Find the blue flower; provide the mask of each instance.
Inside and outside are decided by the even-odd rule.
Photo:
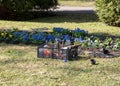
[[[56,27],[54,27],[53,30],[55,32],[60,33],[64,31],[64,28]]]
[[[23,35],[23,40],[25,41],[29,41],[30,37],[29,35],[25,35],[24,37]]]
[[[57,40],[59,41],[57,42],[62,43],[62,40],[60,39]]]
[[[40,35],[43,36],[46,34],[43,32],[41,32]]]
[[[49,41],[51,37],[50,35],[47,35],[46,40]]]
[[[84,38],[80,37],[79,40],[82,41],[83,39]]]
[[[21,32],[21,36],[23,36],[29,34],[29,33],[25,31],[21,31],[20,34]]]
[[[33,34],[32,37],[32,38],[34,41],[41,40],[42,36],[37,34]]]
[[[39,35],[38,38],[38,40],[45,40],[45,37],[41,35]]]
[[[13,36],[19,37],[21,34],[20,32],[15,32],[14,31]]]
[[[47,34],[46,41],[55,40],[55,36],[53,34],[51,35],[49,34],[48,36]]]
[[[63,35],[63,39],[66,40],[70,40],[70,37],[67,35]]]
[[[87,41],[85,40],[81,37],[80,36],[79,41],[85,43]]]
[[[75,38],[74,40],[75,42],[79,41],[79,38]]]
[[[76,30],[77,32],[81,32],[80,28],[77,28]]]

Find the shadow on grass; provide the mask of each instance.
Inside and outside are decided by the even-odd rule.
[[[73,75],[71,76],[75,75],[73,76],[78,76],[79,73],[89,73],[94,71],[95,70],[91,68],[87,68],[75,67],[65,67],[67,66],[63,67],[61,68],[61,67],[57,69],[62,69],[64,71],[66,71],[67,75]]]
[[[0,64],[4,65],[13,64],[20,63],[24,63],[30,60],[26,59],[8,59],[6,60],[0,61]]]
[[[12,15],[6,17],[6,16],[3,18],[4,17],[0,18],[0,19],[4,20],[21,21],[36,22],[42,22],[51,23],[55,23],[70,22],[82,23],[87,22],[94,22],[98,21],[98,18],[95,12],[87,12],[83,10],[84,11],[71,11],[73,12],[69,11],[67,11],[63,12],[65,11],[55,12],[49,12],[45,13],[37,12],[32,13],[34,12],[24,13]]]
[[[26,62],[27,59],[23,59],[23,57],[27,54],[29,53],[23,50],[15,49],[9,49],[4,51],[5,56],[10,57],[8,59],[4,59],[0,61],[0,64],[4,64],[2,65],[6,64],[17,63],[22,62]],[[3,44],[2,48],[4,46]]]
[[[120,38],[120,35],[116,35],[114,34],[112,35],[108,33],[100,32],[96,32],[98,33],[91,33],[90,36],[92,36],[92,35],[96,37],[98,37],[104,40],[106,37],[109,37],[113,39]]]
[[[84,56],[78,56],[78,60],[89,60],[91,58],[87,56],[86,57]]]
[[[77,65],[79,66],[75,66],[71,65],[70,67],[70,65],[68,66],[58,67],[54,69],[58,70],[62,70],[62,71],[67,73],[67,75],[72,76],[78,76],[78,74],[83,73],[90,73],[96,70],[97,69],[92,68],[94,67],[86,66],[82,66],[84,67]]]
[[[30,22],[40,22],[53,23],[62,23],[63,22],[64,23],[69,22],[67,23],[72,22],[78,23],[91,22],[97,22],[98,21],[98,17],[97,17],[96,13],[88,13],[90,14],[84,13],[79,13],[75,14],[67,13],[69,14],[64,13],[66,14],[62,13],[55,13],[55,16],[49,17],[44,17],[36,19],[30,20]]]
[[[85,60],[89,60],[91,58],[89,57],[85,56],[87,57],[83,56],[77,56],[77,58],[69,61],[74,61]]]
[[[0,43],[0,47],[2,51],[3,48],[3,50],[0,54],[2,55],[0,57],[2,57],[0,61],[0,64],[3,65],[12,64],[19,63],[23,63],[27,61],[29,61],[31,60],[27,58],[26,55],[28,55],[28,57],[31,51],[27,52],[29,51],[27,50],[23,47],[28,45],[26,45],[20,44],[22,45],[18,44],[19,47],[17,48],[16,44],[17,45],[16,43],[14,47],[14,44],[12,44]]]

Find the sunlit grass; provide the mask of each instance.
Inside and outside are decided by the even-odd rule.
[[[103,23],[99,22],[95,14],[67,14],[69,15],[65,14],[59,14],[53,17],[45,17],[37,19],[26,21],[12,21],[0,20],[0,28],[14,28],[12,27],[18,28],[24,30],[30,30],[34,28],[41,28],[46,27],[52,29],[50,28],[56,27],[60,27],[72,29],[76,28],[80,28],[86,30],[90,33],[104,34],[109,35],[120,36],[120,29],[119,27],[109,26]]]
[[[87,7],[94,7],[94,2],[93,1],[89,2],[91,1],[83,1],[77,0],[79,1],[75,0],[71,1],[73,0],[64,1],[66,0],[57,0],[59,1],[59,5],[64,6],[74,6]]]
[[[76,61],[63,62],[63,60],[50,59],[38,58],[37,57],[37,46],[23,45],[21,44],[17,45],[0,43],[0,86],[120,86],[120,64],[119,66],[120,61],[120,57],[114,58],[95,58],[98,64],[99,65],[91,65],[89,59],[91,58],[83,57],[79,57],[80,59]],[[71,29],[79,27],[80,28],[86,30],[90,33],[105,34],[117,36],[120,36],[120,27],[108,26],[100,22],[98,22],[98,20],[94,14],[67,15],[62,16],[64,15],[61,14],[54,17],[47,17],[32,20],[28,21],[12,21],[0,20],[0,27],[1,29],[10,28],[14,28],[12,27],[18,28],[24,30],[31,30],[31,28],[41,28],[45,27],[49,28],[58,27],[69,28]]]
[[[17,85],[24,86],[89,86],[87,85],[92,86],[119,86],[120,84],[120,68],[119,61],[120,63],[120,58],[96,58],[96,61],[100,64],[96,65],[91,65],[89,59],[90,58],[83,57],[79,57],[80,59],[76,61],[67,62],[65,63],[61,60],[47,59],[41,58],[37,58],[36,52],[37,52],[36,46],[18,45],[10,45],[12,44],[7,45],[2,43],[1,45],[0,43],[0,50],[2,50],[0,53],[0,85],[3,86],[19,86]]]

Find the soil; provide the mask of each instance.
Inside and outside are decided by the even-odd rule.
[[[79,57],[80,56],[84,55],[90,57],[94,57],[107,58],[119,57],[120,55],[120,50],[115,51],[111,50],[107,50],[110,52],[108,54],[104,54],[102,49],[90,48],[84,48],[80,46],[79,45],[78,52]]]

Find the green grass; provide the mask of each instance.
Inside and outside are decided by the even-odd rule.
[[[120,86],[120,67],[119,63],[120,61],[120,57],[116,58],[95,58],[96,60],[99,64],[97,65],[91,65],[88,57],[80,57],[80,59],[76,61],[72,61],[64,63],[62,60],[46,59],[41,58],[37,58],[37,46],[23,45],[16,45],[0,43],[0,86]],[[98,21],[97,17],[93,14],[87,14],[71,15],[73,14],[68,15],[64,15],[64,16],[61,14],[54,17],[45,17],[28,21],[10,21],[0,20],[0,28],[10,28],[15,27],[19,28],[23,30],[31,30],[31,28],[40,28],[45,27],[49,28],[58,27],[70,28],[71,29],[79,27],[82,29],[90,31],[88,32],[90,33],[108,35],[120,36],[120,28],[118,27],[108,26]]]
[[[96,15],[94,14],[83,14],[85,13],[81,14],[61,14],[63,13],[59,14],[53,17],[45,17],[37,19],[26,21],[10,21],[0,20],[0,28],[13,28],[13,27],[25,30],[25,29],[27,30],[31,30],[31,28],[39,28],[48,27],[46,28],[60,27],[72,29],[79,27],[80,28],[86,30],[90,33],[98,34],[102,35],[100,34],[109,35],[120,36],[120,29],[119,27],[109,26],[108,26],[103,23],[99,22]]]
[[[0,46],[0,86],[119,86],[120,84],[120,68],[119,61],[120,63],[120,58],[96,58],[96,61],[100,64],[96,65],[91,65],[89,61],[89,58],[83,57],[79,57],[80,59],[76,61],[67,62],[65,63],[61,60],[37,58],[36,53],[37,48],[36,46],[18,45],[10,45],[12,44],[7,45],[2,43]]]
[[[83,1],[77,0],[79,1],[75,0],[67,0],[69,1],[62,0],[58,0],[59,4],[59,5],[64,6],[75,6],[88,7],[94,7],[94,2],[93,1],[89,2],[91,1]]]

